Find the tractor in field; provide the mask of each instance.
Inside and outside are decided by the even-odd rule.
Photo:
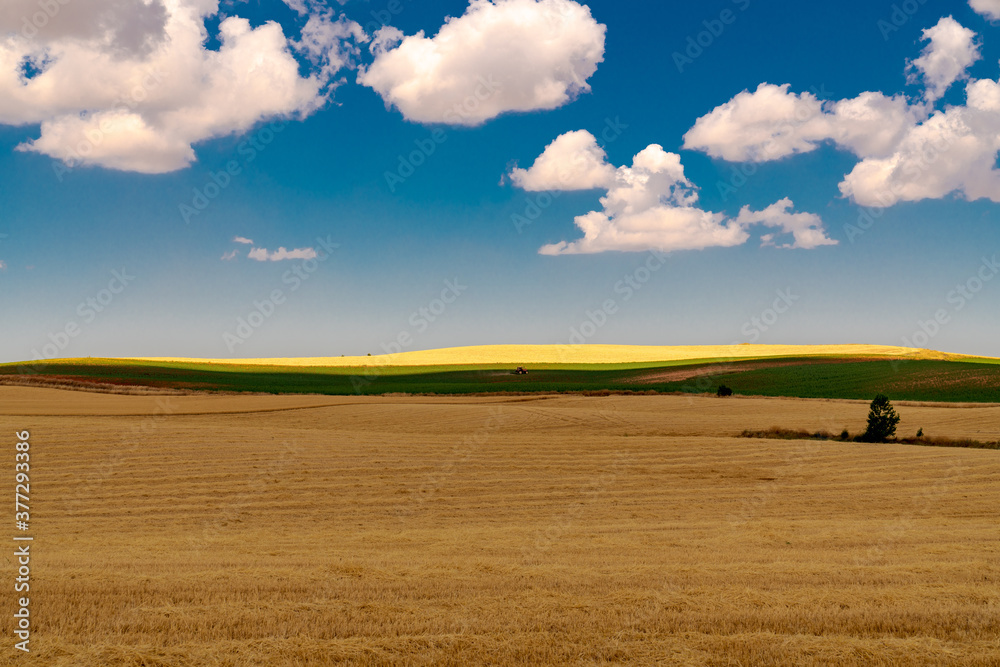
[[[515,369],[514,374],[521,375],[527,375],[528,371],[522,366],[520,366]]]

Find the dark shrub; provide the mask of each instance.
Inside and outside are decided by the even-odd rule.
[[[717,392],[717,396],[722,397],[727,397],[733,395],[733,390],[724,384],[719,386]]]

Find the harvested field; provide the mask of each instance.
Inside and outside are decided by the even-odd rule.
[[[739,439],[744,428],[862,429],[866,401],[650,396],[414,397],[123,395],[0,386],[0,413],[8,461],[13,461],[13,431],[30,430],[32,490],[32,654],[5,657],[3,664],[59,666],[81,665],[570,664],[826,664],[997,665],[1000,661],[1000,527],[995,506],[1000,486],[1000,452],[831,442]],[[898,404],[901,432],[995,440],[1000,432],[1000,406]],[[11,637],[9,613],[2,632]]]

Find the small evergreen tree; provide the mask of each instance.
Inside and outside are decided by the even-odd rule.
[[[867,429],[861,439],[866,442],[884,442],[895,435],[900,418],[892,406],[887,396],[879,393],[871,403],[868,419]]]

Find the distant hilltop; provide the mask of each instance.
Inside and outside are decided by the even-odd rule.
[[[130,361],[208,363],[271,366],[328,367],[401,366],[438,366],[504,364],[522,365],[539,364],[615,364],[709,360],[713,361],[778,357],[819,356],[873,357],[956,360],[977,358],[968,356],[907,347],[858,344],[836,345],[764,345],[752,344],[691,346],[588,345],[488,345],[435,349],[366,356],[239,359],[203,359],[156,357],[129,358]]]

